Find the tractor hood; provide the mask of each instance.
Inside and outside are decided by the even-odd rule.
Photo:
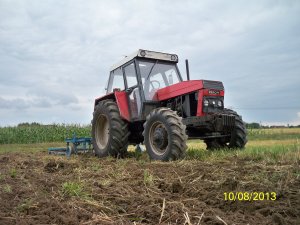
[[[219,81],[201,80],[193,80],[189,81],[184,81],[158,90],[156,94],[157,94],[157,100],[161,101],[176,97],[182,95],[196,91],[201,89],[205,89],[218,90],[223,91],[224,89],[223,83]]]

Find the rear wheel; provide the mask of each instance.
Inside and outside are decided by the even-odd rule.
[[[208,151],[209,150],[211,150],[225,148],[232,148],[230,149],[238,148],[243,149],[247,142],[247,132],[245,124],[242,119],[242,117],[238,115],[235,111],[228,109],[224,109],[224,113],[227,114],[236,116],[235,117],[235,124],[234,128],[231,132],[231,134],[229,138],[224,138],[206,139],[204,142],[206,143]]]
[[[186,126],[182,122],[182,118],[178,116],[175,112],[168,108],[159,108],[153,110],[147,117],[146,121],[144,124],[144,131],[143,133],[145,146],[148,153],[151,159],[156,160],[168,161],[171,160],[176,160],[184,157],[187,146],[186,144],[187,136],[185,132]]]
[[[103,157],[110,155],[116,157],[122,157],[127,153],[128,139],[129,134],[128,129],[128,125],[120,116],[119,110],[117,104],[112,100],[103,100],[96,106],[93,114],[92,127],[92,141],[96,156]]]

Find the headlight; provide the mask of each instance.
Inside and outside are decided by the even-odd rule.
[[[222,101],[219,100],[217,103],[219,107],[222,107]]]
[[[204,100],[204,106],[206,106],[207,107],[209,103],[208,100]]]

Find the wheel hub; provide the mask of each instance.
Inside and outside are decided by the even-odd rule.
[[[105,148],[108,143],[109,137],[109,132],[110,130],[108,118],[103,114],[99,116],[97,120],[95,132],[96,132],[95,139],[96,137],[96,142],[100,149],[101,147],[101,149]]]
[[[163,155],[165,152],[168,146],[168,134],[166,129],[163,123],[159,121],[158,121],[154,123],[153,123],[150,129],[149,133],[149,137],[150,143],[154,152],[159,155]]]
[[[160,149],[164,149],[167,145],[167,133],[165,129],[160,127],[159,127],[155,129],[153,136],[153,142],[156,147]]]

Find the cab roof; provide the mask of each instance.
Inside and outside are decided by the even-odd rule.
[[[140,49],[130,55],[125,57],[125,58],[120,61],[112,66],[110,69],[110,71],[112,71],[116,69],[125,64],[131,60],[137,57],[139,58],[154,59],[168,61],[177,63],[178,61],[178,56],[175,54],[165,53],[152,51]]]

